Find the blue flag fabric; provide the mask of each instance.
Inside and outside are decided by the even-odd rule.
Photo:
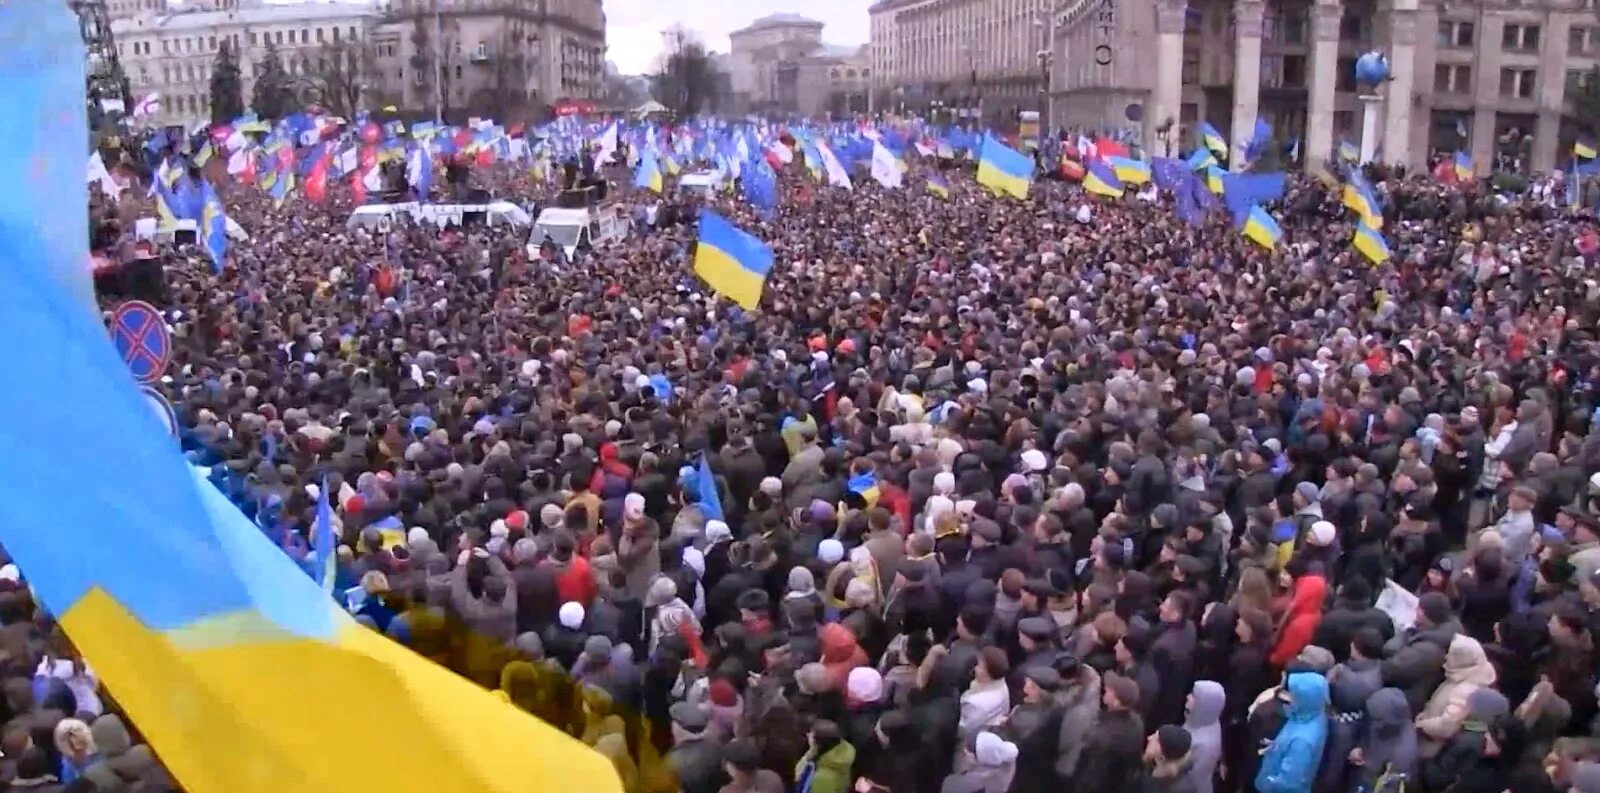
[[[337,555],[335,551],[336,543],[333,534],[333,517],[328,492],[327,480],[325,476],[320,485],[315,521],[313,546],[315,563],[313,568],[315,579],[325,592],[332,594],[334,586]]]
[[[1224,187],[1223,197],[1236,226],[1242,227],[1251,209],[1255,206],[1278,200],[1284,196],[1286,187],[1285,175],[1281,172],[1266,174],[1227,174],[1222,177]]]
[[[698,503],[707,520],[725,520],[725,516],[717,489],[715,477],[709,465],[707,456],[702,453],[696,470],[695,483]]]
[[[1171,158],[1155,158],[1151,165],[1152,179],[1160,189],[1174,190],[1184,183],[1183,176],[1190,170],[1183,161]]]

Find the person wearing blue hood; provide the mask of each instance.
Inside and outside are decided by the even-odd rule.
[[[1261,766],[1255,779],[1255,788],[1258,793],[1307,793],[1312,790],[1327,737],[1328,723],[1326,712],[1329,696],[1328,683],[1323,675],[1312,672],[1295,672],[1288,676],[1285,686],[1288,696],[1286,720],[1264,754]]]

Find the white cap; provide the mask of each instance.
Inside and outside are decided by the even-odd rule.
[[[1312,524],[1308,534],[1308,540],[1311,544],[1319,546],[1328,546],[1333,542],[1336,532],[1334,525],[1327,521],[1318,521]]]
[[[582,605],[576,602],[567,602],[562,605],[558,612],[558,619],[561,625],[571,630],[579,630],[585,618],[585,611]]]

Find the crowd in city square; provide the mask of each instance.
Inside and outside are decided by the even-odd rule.
[[[628,237],[564,251],[508,226],[348,226],[350,194],[339,184],[322,204],[221,185],[229,216],[249,232],[217,273],[201,246],[163,247],[164,279],[153,295],[174,331],[172,364],[160,387],[177,411],[183,451],[288,554],[311,565],[319,502],[328,501],[339,529],[334,592],[364,625],[467,678],[609,758],[626,793],[1036,793],[1079,790],[1154,793],[1600,793],[1595,632],[1600,629],[1600,236],[1543,186],[1517,193],[1370,166],[1392,257],[1376,266],[1349,244],[1356,222],[1337,185],[1294,172],[1272,212],[1283,238],[1269,251],[1218,212],[1198,223],[1180,221],[1163,190],[1108,200],[1058,178],[1036,178],[1027,201],[996,195],[975,183],[971,163],[913,156],[904,187],[818,185],[798,162],[779,170],[777,208],[759,212],[734,191],[695,196],[636,189],[615,170],[611,188],[635,223]],[[18,792],[181,790],[106,691],[10,566],[0,569],[3,784]],[[739,309],[694,275],[697,210],[709,207],[773,249],[759,309]],[[516,202],[552,202],[559,185],[510,163],[475,169],[477,182]],[[93,198],[91,213],[130,231],[149,201],[139,191]]]

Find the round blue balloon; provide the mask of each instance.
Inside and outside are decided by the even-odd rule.
[[[1391,75],[1391,69],[1388,59],[1383,53],[1376,51],[1369,51],[1358,58],[1355,64],[1355,78],[1359,84],[1373,86],[1386,81]]]

